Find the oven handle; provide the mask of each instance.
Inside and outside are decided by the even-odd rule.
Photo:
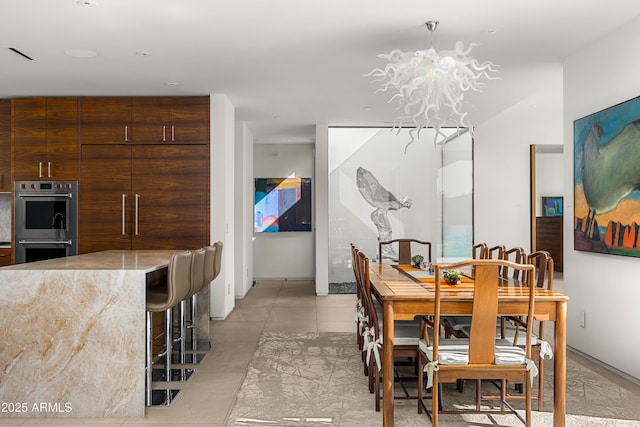
[[[72,241],[71,240],[63,241],[38,241],[24,240],[20,240],[19,239],[18,244],[65,244],[70,246],[72,245]]]
[[[69,198],[69,199],[73,198],[73,194],[71,193],[47,193],[49,194],[41,193],[18,193],[18,197],[24,198],[25,197],[56,197]]]

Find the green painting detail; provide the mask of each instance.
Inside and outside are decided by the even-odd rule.
[[[640,186],[640,98],[633,99],[574,121],[574,246],[576,250],[640,257],[640,194],[637,190]]]

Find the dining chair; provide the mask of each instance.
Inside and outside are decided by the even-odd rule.
[[[522,280],[516,280],[512,279],[508,282],[508,286],[523,286],[529,281],[528,276],[533,275],[535,287],[553,290],[553,271],[554,267],[553,260],[548,251],[537,251],[528,255],[524,259],[527,263],[534,266],[534,271],[526,272]],[[537,393],[530,398],[538,401],[538,411],[543,411],[544,404],[544,358],[553,358],[553,350],[550,344],[544,340],[544,324],[534,319],[534,323],[538,323],[538,331],[532,331],[532,360],[538,365],[539,371]],[[525,346],[526,336],[523,331],[527,328],[526,317],[505,316],[501,318],[500,324],[497,328],[497,333],[500,338],[520,347]],[[515,388],[521,394],[511,395],[506,395],[506,399],[518,400],[523,399],[522,392],[522,384],[515,384]],[[461,327],[462,337],[469,337],[470,329],[468,325]],[[501,384],[500,388],[506,388],[506,384]],[[488,394],[485,398],[496,398]],[[459,384],[459,391],[463,390],[462,385]]]
[[[443,294],[441,290],[442,272],[448,269],[474,269],[474,286],[464,298],[471,298],[471,326],[468,340],[440,338],[437,333],[430,337],[426,335],[419,342],[419,365],[427,374],[426,388],[431,388],[432,407],[430,415],[433,427],[437,427],[440,414],[479,413],[513,413],[524,422],[527,427],[531,425],[531,381],[537,373],[537,367],[531,359],[531,339],[535,298],[533,274],[527,274],[527,282],[524,286],[528,287],[526,344],[523,348],[496,338],[496,324],[498,317],[498,300],[500,281],[500,269],[505,266],[522,272],[533,271],[534,266],[530,264],[518,264],[499,259],[486,259],[484,260],[469,260],[448,264],[436,264],[435,288],[434,324],[439,324]],[[439,409],[439,384],[449,382],[454,382],[460,378],[483,379],[501,379],[525,384],[525,417],[523,418],[505,401],[505,389],[501,391],[499,408],[484,409],[477,398],[475,408]],[[423,378],[419,377],[418,391],[419,397],[419,411],[422,404]],[[447,293],[444,297],[450,299],[451,295]]]
[[[396,261],[400,264],[412,264],[412,244],[417,245],[423,245],[421,247],[426,253],[420,253],[428,262],[432,262],[431,242],[424,241],[410,238],[406,239],[394,239],[387,241],[379,241],[378,250],[378,259],[381,263],[383,259],[383,247],[386,245],[392,245],[397,243],[398,249],[398,259],[392,261]]]
[[[363,252],[357,251],[361,290],[367,325],[363,331],[363,352],[366,356],[366,362],[369,374],[369,389],[374,393],[375,405],[375,410],[380,411],[381,392],[382,346],[382,308],[372,295],[369,277],[369,260]],[[418,343],[421,336],[430,334],[423,331],[427,326],[422,320],[416,321],[394,321],[394,358],[407,358],[414,361],[416,373],[420,372],[418,368]],[[404,380],[413,380],[417,378],[399,377],[400,384],[404,389],[404,395],[396,395],[395,399],[414,399],[418,396],[411,396],[404,386]]]

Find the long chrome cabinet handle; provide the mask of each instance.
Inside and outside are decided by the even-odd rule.
[[[126,194],[122,194],[122,236],[126,236],[126,222],[125,224],[126,218]]]
[[[135,200],[135,236],[139,235],[139,203],[140,195],[136,193]]]
[[[47,162],[47,177],[51,178],[52,177],[51,170],[52,162]]]
[[[124,128],[124,140],[125,142],[129,142],[128,135],[128,125],[125,125]]]
[[[175,126],[173,125],[171,125],[171,140],[174,141],[175,141]]]
[[[39,177],[41,178],[43,177],[42,172],[42,162],[39,162]]]
[[[162,128],[162,141],[165,142],[166,140],[166,126],[163,125]]]

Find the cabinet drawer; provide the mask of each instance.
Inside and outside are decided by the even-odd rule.
[[[12,249],[10,248],[0,248],[0,266],[7,266],[12,264],[11,259],[11,255]]]

